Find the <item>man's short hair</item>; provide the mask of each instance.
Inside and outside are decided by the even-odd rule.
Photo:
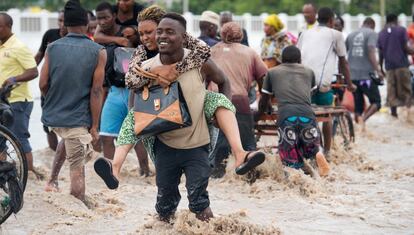
[[[6,13],[1,13],[0,11],[0,17],[4,18],[6,25],[10,27],[11,29],[13,25],[13,20],[11,16]]]
[[[99,4],[98,5],[95,10],[96,12],[101,11],[107,10],[113,14],[115,13],[113,6],[110,3],[106,2],[102,2]]]
[[[166,19],[166,18],[178,21],[184,28],[186,31],[186,23],[187,23],[185,19],[182,15],[179,14],[174,12],[172,12],[165,14],[162,18],[162,19]]]
[[[336,20],[339,20],[342,26],[345,27],[345,23],[343,19],[340,15],[337,15]]]
[[[301,53],[299,49],[295,46],[293,45],[285,47],[282,51],[282,63],[300,63],[301,61]]]
[[[326,24],[328,23],[330,19],[334,18],[334,13],[331,8],[325,7],[321,7],[318,12],[318,16],[317,21],[321,24]]]
[[[398,16],[396,14],[390,13],[392,14],[388,14],[386,17],[386,23],[393,23],[398,22]]]
[[[375,21],[372,19],[374,18],[368,17],[364,19],[366,20],[363,21],[363,25],[370,25],[375,26]]]
[[[302,6],[304,7],[308,6],[312,7],[312,8],[316,14],[317,12],[317,8],[315,4],[313,3],[307,3]]]

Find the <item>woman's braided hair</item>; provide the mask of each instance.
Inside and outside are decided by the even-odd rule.
[[[150,6],[141,11],[138,16],[138,22],[149,20],[151,20],[159,24],[162,18],[166,13],[162,8],[157,5],[154,5]]]

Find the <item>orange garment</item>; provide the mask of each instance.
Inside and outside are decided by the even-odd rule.
[[[413,23],[409,25],[407,29],[408,39],[408,40],[410,44],[410,46],[414,47],[414,23]],[[412,55],[412,64],[414,64],[414,55]]]

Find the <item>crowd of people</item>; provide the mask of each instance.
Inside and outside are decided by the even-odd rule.
[[[203,12],[199,21],[200,35],[197,39],[186,32],[186,19],[178,13],[167,12],[157,5],[143,6],[132,0],[118,0],[116,5],[106,2],[101,3],[92,11],[84,10],[78,0],[69,0],[58,14],[58,28],[47,30],[36,56],[12,33],[13,18],[5,13],[0,13],[0,80],[3,85],[17,85],[9,97],[15,120],[10,129],[22,144],[31,171],[40,177],[40,173],[34,167],[28,127],[34,101],[27,83],[40,75],[39,85],[42,96],[42,121],[49,146],[55,153],[51,172],[45,187],[45,191],[59,191],[58,175],[66,159],[70,163],[70,193],[80,200],[85,201],[85,164],[100,152],[104,154],[94,162],[94,169],[110,190],[119,188],[121,168],[130,150],[134,149],[138,160],[140,175],[146,177],[156,174],[157,198],[155,207],[160,219],[167,222],[173,217],[181,197],[178,187],[181,176],[185,174],[190,211],[200,220],[208,221],[213,216],[207,190],[210,177],[219,178],[226,174],[226,159],[231,153],[235,159],[235,173],[243,176],[265,161],[265,154],[257,148],[253,125],[259,116],[270,110],[275,99],[278,107],[279,156],[285,166],[303,170],[307,174],[314,174],[306,159],[315,159],[320,176],[327,176],[330,171],[329,160],[332,136],[332,122],[324,122],[320,132],[312,105],[334,106],[334,96],[344,97],[343,91],[332,89],[331,83],[343,81],[347,90],[353,94],[355,120],[365,130],[365,123],[382,105],[379,88],[386,76],[387,88],[387,103],[393,117],[398,118],[397,107],[406,106],[408,120],[413,92],[408,55],[414,55],[414,32],[399,25],[396,14],[387,14],[385,26],[379,34],[374,31],[376,22],[368,16],[360,28],[343,38],[344,21],[329,8],[305,4],[302,9],[306,24],[297,36],[289,32],[277,14],[271,14],[264,19],[264,35],[260,54],[250,48],[246,30],[233,20],[232,12]],[[137,99],[144,97],[148,87],[162,86],[166,91],[174,83],[178,83],[192,120],[189,126],[147,136],[138,133],[154,119],[137,117]],[[152,160],[156,171],[151,173],[148,157]],[[257,101],[259,108],[256,113],[250,106]],[[158,111],[161,101],[154,101],[154,109]],[[43,60],[43,65],[38,73],[38,66]]]

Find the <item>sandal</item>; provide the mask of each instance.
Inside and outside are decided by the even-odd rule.
[[[112,163],[108,160],[104,158],[100,157],[102,158],[99,158],[95,161],[94,166],[95,172],[102,178],[106,185],[109,189],[114,189],[118,188],[119,182],[116,178],[112,173]]]
[[[245,174],[257,166],[263,163],[265,159],[265,155],[263,152],[259,151],[255,151],[253,152],[248,152],[245,157],[244,163],[243,163],[238,167],[235,170],[236,174],[240,175],[244,175]],[[252,155],[251,156],[251,157],[248,156]]]

